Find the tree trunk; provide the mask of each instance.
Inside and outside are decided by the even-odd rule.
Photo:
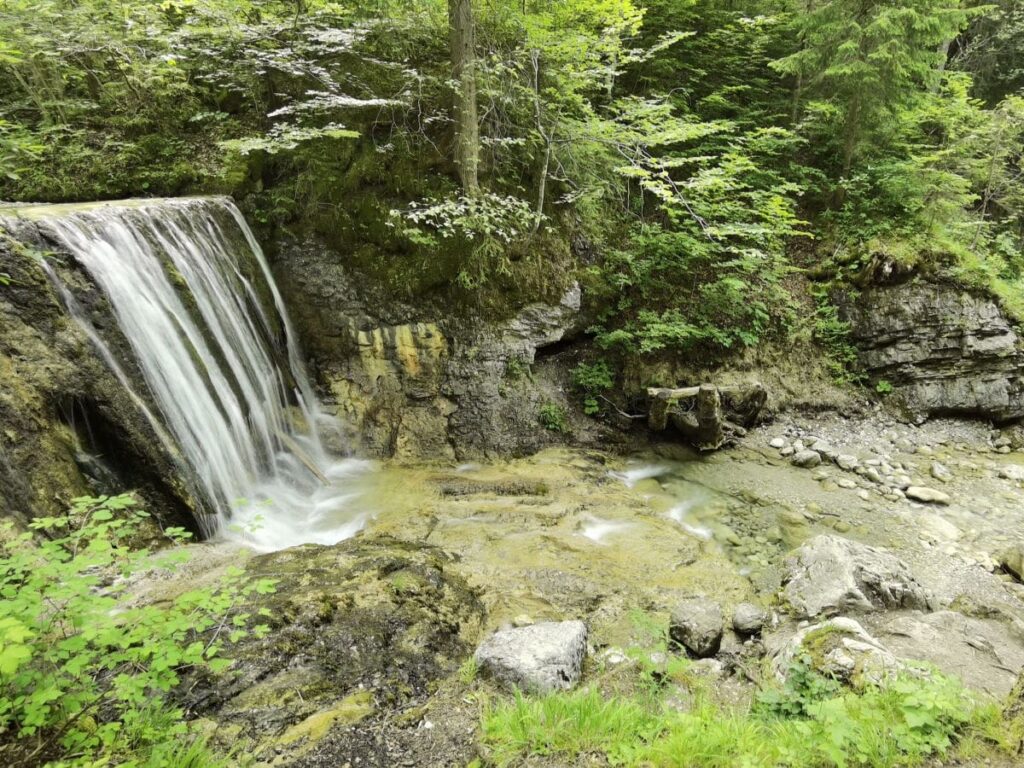
[[[465,194],[474,195],[479,191],[478,171],[479,163],[479,131],[477,109],[475,41],[475,27],[472,11],[471,0],[448,0],[451,62],[453,78],[456,84],[455,115],[455,161]]]
[[[948,39],[938,46],[937,53],[938,63],[936,69],[936,75],[930,85],[928,90],[932,93],[937,93],[941,84],[941,75],[946,69],[949,57],[949,52],[954,41],[953,39]]]

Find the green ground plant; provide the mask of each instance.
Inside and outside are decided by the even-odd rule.
[[[538,419],[542,427],[549,431],[563,433],[568,432],[569,427],[565,410],[556,403],[548,402],[541,405],[538,414]]]
[[[533,756],[569,763],[585,755],[614,766],[653,768],[886,768],[917,765],[952,754],[990,755],[1016,750],[1017,740],[1006,737],[999,707],[976,698],[956,681],[926,667],[912,668],[882,684],[851,688],[815,670],[809,655],[795,659],[781,684],[772,676],[761,683],[749,707],[717,702],[712,684],[695,670],[693,662],[673,651],[664,623],[639,611],[632,616],[636,644],[625,652],[631,662],[593,671],[589,685],[579,690],[536,696],[523,694],[485,699],[481,733],[491,763],[497,766],[519,765]]]
[[[491,705],[483,717],[483,737],[495,766],[513,765],[530,756],[543,756],[570,761],[584,754],[597,755],[612,765],[664,768],[812,768],[862,766],[874,768],[919,765],[932,756],[946,755],[960,736],[988,731],[998,719],[997,708],[977,703],[956,682],[935,673],[906,675],[881,686],[853,692],[813,673],[806,665],[795,671],[797,680],[778,691],[764,692],[750,712],[725,709],[698,695],[688,712],[668,708],[661,697],[606,697],[596,688],[537,697],[518,694],[512,699]]]
[[[11,767],[44,765],[66,767],[114,765],[144,768],[212,767],[229,764],[209,751],[200,737],[191,732],[171,694],[189,670],[222,671],[232,663],[222,655],[225,648],[250,633],[261,634],[267,629],[241,608],[250,596],[274,591],[272,580],[246,581],[240,570],[229,571],[221,585],[188,591],[161,605],[134,605],[127,592],[130,576],[154,567],[149,552],[128,546],[148,517],[131,495],[78,498],[67,516],[34,519],[31,532],[16,534],[8,522],[0,546],[0,729],[0,762]],[[172,568],[188,556],[183,547],[160,554],[159,568]],[[171,544],[178,545],[190,537],[184,529],[168,528],[163,533]]]
[[[594,363],[580,363],[572,372],[572,381],[574,388],[583,396],[584,412],[588,415],[597,415],[603,410],[599,401],[600,397],[613,388],[614,384],[614,374],[610,365],[605,360],[600,360]]]

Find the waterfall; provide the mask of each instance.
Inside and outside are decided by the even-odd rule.
[[[71,253],[105,295],[143,377],[158,415],[134,392],[114,351],[52,269],[48,269],[69,314],[78,322],[160,436],[167,436],[210,513],[198,516],[205,535],[242,539],[266,551],[304,542],[333,543],[357,532],[366,519],[353,503],[352,478],[365,470],[366,462],[330,456],[320,437],[321,428],[338,426],[320,409],[301,359],[285,307],[261,249],[240,212],[228,198],[168,200],[97,206],[53,216],[37,215],[39,226]]]

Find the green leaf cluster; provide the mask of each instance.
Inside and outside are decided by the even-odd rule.
[[[131,577],[154,567],[148,551],[130,549],[128,543],[147,516],[131,495],[78,498],[68,516],[33,520],[30,532],[14,536],[10,523],[5,528],[0,553],[0,749],[6,765],[90,766],[111,764],[170,768],[189,751],[205,756],[205,748],[190,734],[181,710],[169,696],[190,670],[222,671],[232,663],[222,655],[225,648],[249,633],[263,632],[241,608],[248,595],[273,591],[270,581],[249,582],[235,569],[216,587],[186,591],[163,604],[137,604],[128,593]],[[159,568],[172,568],[188,556],[182,548],[160,554]],[[183,543],[190,535],[180,528],[163,531],[171,544]]]

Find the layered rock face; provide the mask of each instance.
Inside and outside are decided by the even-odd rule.
[[[1018,336],[1006,317],[992,300],[974,295],[956,287],[917,281],[909,284],[871,288],[844,307],[861,364],[873,381],[887,381],[898,387],[898,394],[908,413],[916,417],[957,414],[1006,421],[1024,417],[1024,361]]]
[[[549,402],[568,411],[565,371],[544,368],[537,353],[565,339],[579,325],[580,286],[569,285],[558,300],[509,309],[504,317],[465,316],[427,297],[401,302],[345,267],[344,257],[312,241],[283,246],[275,262],[276,277],[322,388],[332,396],[338,413],[353,429],[353,443],[374,455],[403,458],[464,459],[530,454],[562,437],[543,428],[537,419],[541,406]]]

